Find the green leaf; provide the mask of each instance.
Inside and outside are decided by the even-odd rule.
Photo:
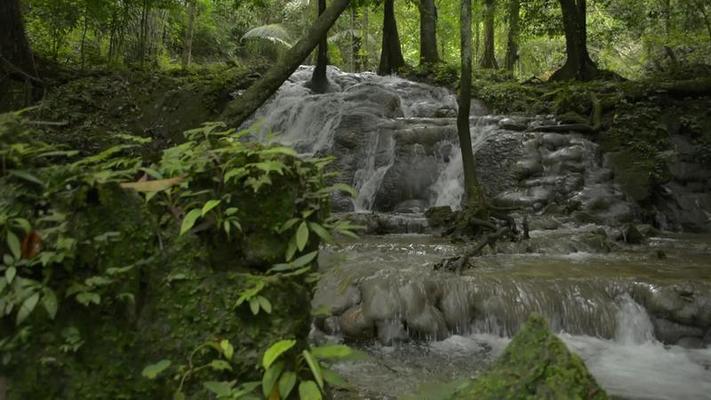
[[[343,192],[354,198],[357,197],[357,192],[352,186],[345,184],[341,183],[337,183],[327,188],[326,189],[326,190],[331,191],[338,191]]]
[[[6,241],[9,248],[13,256],[17,261],[22,257],[20,242],[17,236],[12,232],[8,230]]]
[[[228,382],[206,381],[208,382],[203,382],[203,386],[209,391],[213,393],[218,397],[225,397],[230,396],[231,392],[232,392],[232,388],[235,382]]]
[[[299,388],[299,396],[300,400],[321,400],[322,398],[319,388],[314,381],[308,380],[310,381],[304,381],[300,383]]]
[[[302,350],[302,354],[308,365],[319,387],[322,389],[324,388],[324,384],[320,366],[318,362],[312,355],[308,350]]]
[[[265,398],[269,398],[280,375],[284,368],[284,362],[277,362],[268,368],[265,372],[262,378],[262,392]]]
[[[100,303],[101,298],[99,294],[92,292],[82,292],[78,294],[77,294],[76,298],[79,303],[85,306],[87,306],[92,303],[99,305]]]
[[[286,260],[287,262],[292,260],[296,252],[297,248],[295,237],[292,236],[288,243],[287,248],[285,255]]]
[[[262,296],[258,296],[257,299],[259,303],[261,308],[268,314],[271,314],[272,310],[272,306],[268,299]]]
[[[264,354],[262,364],[265,369],[268,369],[275,360],[279,358],[282,354],[292,348],[296,344],[296,340],[282,340],[272,345]]]
[[[30,173],[26,171],[18,170],[12,170],[8,172],[11,175],[42,186],[45,184],[40,179]]]
[[[291,371],[287,371],[283,373],[278,382],[279,392],[282,399],[287,399],[289,395],[293,389],[295,385],[297,380],[297,374]]]
[[[21,228],[26,234],[30,232],[32,230],[30,222],[26,219],[22,218],[15,218],[13,221],[15,225]]]
[[[259,313],[260,305],[260,304],[257,298],[256,297],[254,298],[249,299],[249,305],[253,315],[257,315]]]
[[[186,398],[185,394],[184,393],[180,391],[176,391],[173,396],[173,400],[185,400]]]
[[[278,229],[279,233],[284,232],[291,228],[292,227],[298,222],[301,220],[298,218],[292,218],[287,221]]]
[[[291,270],[300,268],[308,265],[315,260],[319,253],[319,251],[314,251],[304,255],[289,263],[285,264],[276,264],[268,271],[273,272],[279,272]]]
[[[231,179],[235,178],[239,178],[238,179],[248,174],[248,171],[244,168],[239,167],[241,168],[234,168],[226,172],[223,178],[223,182],[228,183]]]
[[[182,222],[181,226],[180,235],[182,235],[189,231],[193,227],[197,220],[202,215],[202,211],[198,209],[193,209],[185,216]]]
[[[327,368],[323,368],[322,373],[325,381],[331,385],[337,387],[346,387],[350,386],[346,380],[339,374]]]
[[[170,360],[165,359],[153,364],[149,365],[144,368],[141,375],[151,380],[156,378],[162,372],[169,368],[171,364]]]
[[[291,148],[287,147],[280,146],[278,147],[271,147],[260,152],[263,155],[277,154],[281,154],[295,157],[299,155],[298,154],[297,152]]]
[[[24,300],[18,311],[16,322],[17,325],[19,325],[32,313],[36,306],[38,302],[40,297],[39,293],[35,293]]]
[[[296,235],[296,244],[299,251],[303,251],[308,241],[309,236],[309,232],[307,222],[303,221],[297,230]]]
[[[222,351],[223,354],[227,360],[232,360],[232,358],[234,354],[234,349],[232,345],[228,340],[225,339],[220,342],[220,347]]]
[[[329,232],[321,225],[313,222],[309,222],[309,226],[311,230],[319,236],[324,242],[329,243],[333,243],[333,238]]]
[[[13,281],[16,275],[16,268],[14,267],[10,267],[5,270],[5,278],[8,284],[11,284]]]
[[[203,205],[202,212],[202,217],[203,217],[213,209],[218,206],[221,202],[221,200],[211,200],[207,202]]]
[[[50,289],[45,289],[44,294],[42,298],[42,303],[50,318],[50,319],[54,319],[56,315],[58,308],[58,301],[56,296],[54,292]]]
[[[342,359],[350,357],[354,354],[353,350],[349,346],[338,344],[328,344],[320,346],[311,348],[311,353],[315,358],[320,359]]]
[[[231,365],[226,361],[224,360],[215,360],[211,361],[210,366],[213,370],[220,371],[224,371],[228,370],[231,371],[232,369]]]

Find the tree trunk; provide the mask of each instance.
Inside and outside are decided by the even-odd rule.
[[[563,16],[563,20],[566,42],[566,51],[567,59],[565,64],[551,76],[550,80],[580,80],[584,81],[591,80],[598,76],[599,72],[597,67],[590,58],[587,48],[586,17],[586,0],[559,0]]]
[[[350,20],[351,26],[351,64],[350,66],[351,72],[359,72],[360,68],[359,67],[360,38],[357,33],[357,18],[356,7],[352,5],[351,8]]]
[[[19,0],[2,0],[0,3],[0,71],[12,78],[16,80],[38,84],[42,82],[37,77],[37,73],[31,49],[27,40],[19,2]]]
[[[364,6],[363,25],[363,32],[361,38],[361,45],[364,50],[362,53],[361,66],[362,70],[368,71],[370,67],[369,50],[369,40],[368,42],[369,34],[369,8]]]
[[[439,61],[436,36],[437,12],[435,5],[434,0],[420,0],[419,4],[420,20],[420,64],[433,64]]]
[[[188,0],[188,21],[185,34],[184,43],[183,55],[182,60],[182,68],[184,69],[189,67],[192,61],[192,48],[194,33],[195,21],[197,14],[197,5],[196,0]]]
[[[394,10],[394,0],[384,0],[383,36],[380,63],[378,70],[378,75],[387,75],[398,72],[405,64],[404,58],[402,54],[400,42]]]
[[[520,9],[520,0],[509,0],[509,10],[508,17],[509,21],[507,45],[507,50],[505,60],[505,66],[508,71],[513,71],[515,65],[518,60],[519,17]]]
[[[466,201],[470,202],[475,200],[478,192],[478,187],[475,168],[471,139],[469,118],[470,114],[471,102],[472,64],[472,41],[471,18],[471,0],[461,0],[460,30],[461,66],[461,72],[460,91],[458,101],[458,107],[457,128],[462,157],[465,185]]]
[[[484,16],[484,47],[482,56],[479,63],[481,68],[499,68],[495,56],[495,0],[484,0],[484,8],[483,12]]]
[[[310,28],[305,36],[286,52],[282,60],[270,68],[262,78],[254,84],[241,96],[230,103],[224,113],[224,118],[233,126],[240,126],[266,101],[278,90],[281,85],[292,74],[315,47],[350,3],[350,0],[334,0],[331,4]]]
[[[317,93],[323,93],[328,90],[329,84],[327,76],[328,54],[328,41],[327,43],[328,29],[320,39],[318,47],[317,63],[316,63],[310,84],[312,90]],[[326,9],[326,0],[318,0],[318,7],[319,17],[323,14]]]

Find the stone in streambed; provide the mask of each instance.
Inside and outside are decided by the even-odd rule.
[[[598,400],[607,399],[607,395],[591,375],[580,358],[569,351],[563,342],[551,333],[545,321],[541,316],[533,315],[512,340],[502,355],[492,368],[469,385],[457,392],[452,398],[460,399],[495,400],[518,399],[575,399]]]

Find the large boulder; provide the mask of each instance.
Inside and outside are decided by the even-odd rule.
[[[537,315],[532,315],[522,329],[517,333],[500,358],[489,371],[485,373],[468,386],[458,392],[453,398],[462,399],[492,400],[517,399],[607,399],[606,393],[596,382],[579,357],[569,351],[563,342],[551,333],[544,319]]]

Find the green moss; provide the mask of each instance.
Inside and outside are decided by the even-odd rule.
[[[586,368],[582,360],[567,349],[564,343],[550,332],[545,321],[541,316],[533,315],[512,340],[500,358],[489,371],[485,373],[464,389],[460,390],[454,398],[461,399],[493,400],[516,399],[559,399],[563,400],[582,399],[607,399],[606,394],[597,384]]]

